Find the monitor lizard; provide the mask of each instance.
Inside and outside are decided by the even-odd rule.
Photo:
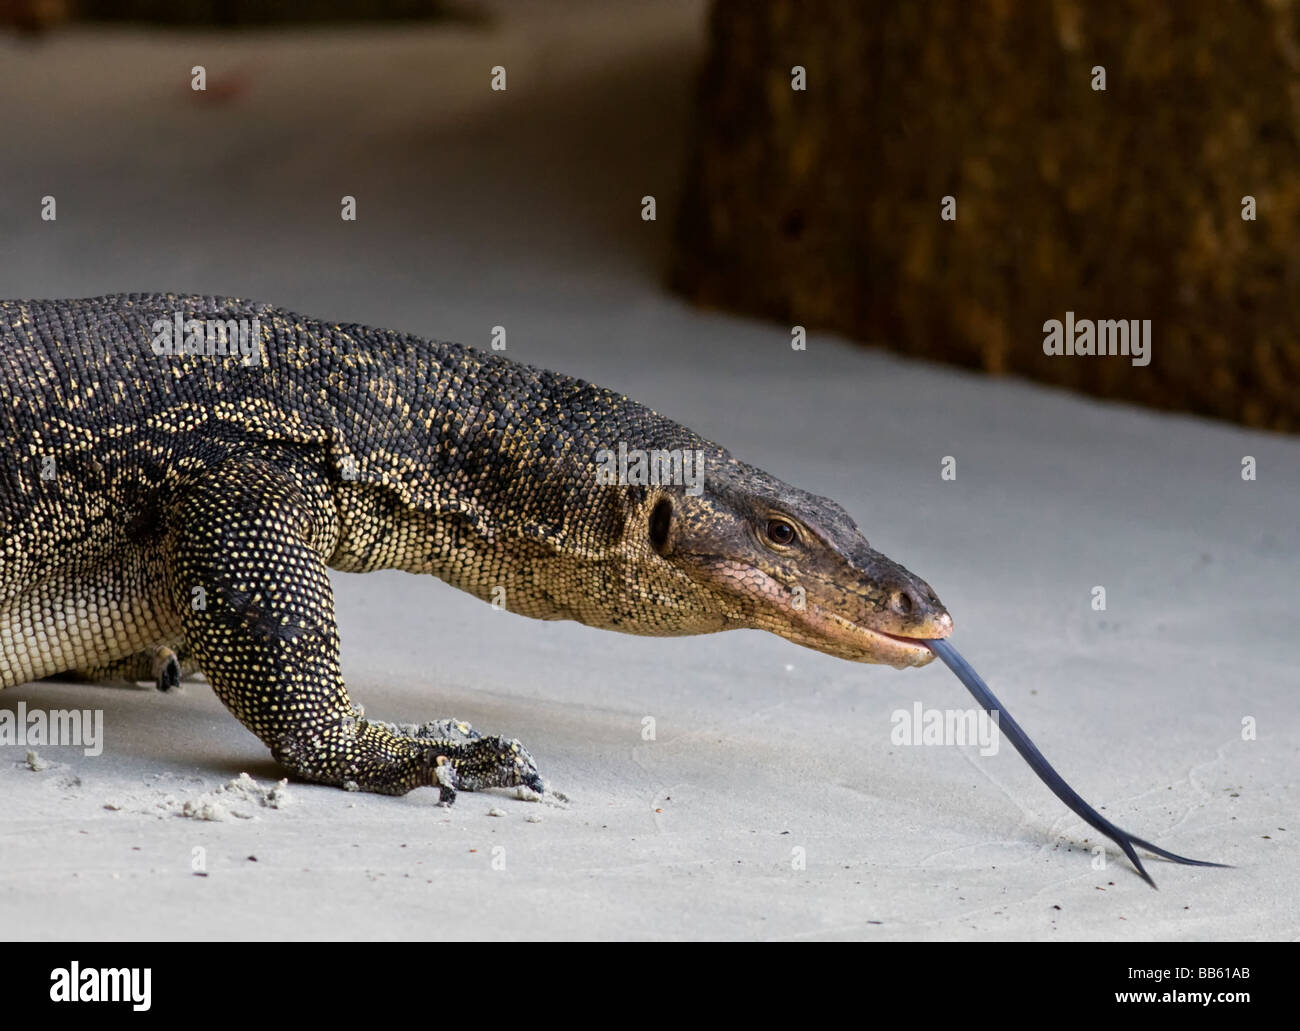
[[[224,705],[294,774],[307,780],[389,795],[435,785],[449,802],[458,788],[543,787],[534,759],[518,740],[483,734],[452,718],[404,726],[366,718],[344,686],[328,568],[352,573],[390,568],[431,575],[519,614],[645,635],[683,635],[756,627],[847,660],[921,666],[935,657],[921,641],[948,635],[952,620],[928,584],[872,548],[840,505],[783,483],[678,424],[613,391],[473,348],[375,328],[317,320],[246,300],[169,294],[131,294],[76,300],[0,302],[0,687],[60,674],[98,681],[155,679],[163,689],[200,670]],[[640,475],[609,476],[609,454],[649,454]],[[702,460],[698,486],[671,475],[684,456]]]
[[[368,719],[344,686],[328,568],[353,573],[389,568],[430,575],[522,615],[657,637],[755,628],[843,659],[906,668],[943,658],[1053,792],[1084,820],[1116,841],[1151,885],[1134,847],[1189,865],[1216,866],[1171,853],[1114,826],[1065,783],[951,644],[952,618],[928,584],[872,547],[840,504],[789,485],[622,394],[470,347],[354,324],[327,322],[239,299],[169,294],[130,294],[78,300],[0,302],[0,688],[59,674],[97,681],[154,679],[162,690],[201,670],[222,703],[295,775],[309,781],[395,796],[428,785],[449,805],[458,791],[498,787],[545,791],[535,760],[517,739],[481,733],[455,718],[403,725]]]

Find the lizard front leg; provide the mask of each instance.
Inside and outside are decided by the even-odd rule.
[[[226,461],[187,487],[170,511],[166,545],[170,590],[194,657],[224,705],[269,747],[275,758],[303,779],[382,794],[401,794],[420,786],[438,786],[444,803],[453,800],[457,786],[468,790],[525,785],[539,792],[544,789],[532,758],[517,741],[478,735],[467,728],[441,738],[365,719],[350,699],[342,680],[332,593],[322,552],[328,550],[334,516],[321,492],[305,477],[258,458]]]

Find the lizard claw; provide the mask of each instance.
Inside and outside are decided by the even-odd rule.
[[[459,740],[447,740],[430,743],[435,785],[440,788],[440,805],[450,805],[454,802],[457,790],[474,791],[496,788],[526,787],[539,794],[545,793],[545,784],[531,755],[518,740],[495,736],[479,736],[473,731],[473,736],[462,735]]]
[[[454,804],[457,794],[457,789],[460,785],[459,777],[453,764],[443,755],[438,755],[435,760],[434,777],[440,793],[439,806],[448,807]]]
[[[522,784],[539,791],[542,781],[534,759],[518,740],[494,736],[477,738],[454,746],[448,750],[448,760],[454,766],[463,790],[475,791],[498,787],[514,787]]]
[[[179,687],[181,680],[181,667],[176,653],[167,647],[159,647],[155,653],[153,659],[153,674],[157,690],[164,692],[172,691]]]

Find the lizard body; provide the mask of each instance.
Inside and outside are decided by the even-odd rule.
[[[688,429],[610,390],[466,347],[358,325],[328,323],[242,300],[143,293],[67,301],[0,302],[0,687],[73,671],[93,680],[157,678],[163,688],[200,669],[222,702],[294,773],[309,780],[390,794],[437,785],[449,801],[456,787],[542,786],[533,760],[517,741],[486,736],[448,719],[405,728],[366,719],[343,686],[327,567],[352,572],[391,568],[432,575],[520,614],[648,635],[682,635],[752,626],[851,660],[921,666],[934,656],[922,641],[947,636],[952,621],[927,584],[871,548],[841,506],[770,477]],[[601,455],[621,447],[650,452],[696,452],[704,459],[700,491],[676,483],[610,482],[600,474]],[[216,344],[158,352],[167,325],[229,328]],[[251,351],[233,346],[240,325],[252,327]]]

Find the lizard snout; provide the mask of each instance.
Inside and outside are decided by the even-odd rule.
[[[952,632],[952,619],[935,593],[927,584],[918,581],[896,587],[889,596],[889,610],[899,621],[898,631],[910,637],[931,638],[944,638]]]

